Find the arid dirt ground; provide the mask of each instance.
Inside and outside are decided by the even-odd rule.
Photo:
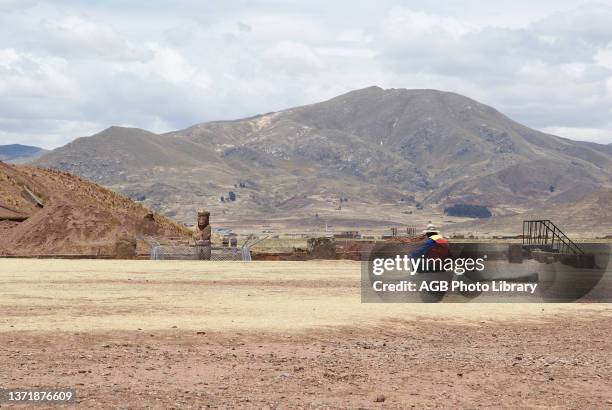
[[[414,407],[603,408],[612,406],[612,306],[603,304],[437,304],[361,304],[359,288],[359,263],[343,261],[279,262],[223,262],[0,259],[0,372],[3,388],[73,387],[81,408],[404,408]]]

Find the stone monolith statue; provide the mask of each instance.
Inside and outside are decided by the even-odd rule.
[[[209,219],[211,213],[203,209],[198,209],[196,230],[194,234],[195,243],[197,251],[198,259],[205,260],[211,260],[211,228]]]

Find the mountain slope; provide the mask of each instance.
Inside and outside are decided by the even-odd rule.
[[[183,130],[160,135],[138,130],[114,127],[92,137],[79,139],[40,158],[37,165],[71,171],[145,201],[147,205],[187,222],[197,206],[206,206],[228,220],[257,215],[262,218],[311,216],[316,213],[329,214],[340,208],[347,212],[354,203],[365,207],[383,204],[395,205],[398,212],[419,201],[432,208],[455,202],[483,203],[504,210],[524,209],[547,203],[572,201],[586,193],[611,186],[612,155],[597,145],[580,143],[536,131],[518,124],[492,108],[457,94],[433,90],[382,89],[377,86],[351,92],[323,102],[240,120],[198,124]],[[231,190],[238,194],[238,201],[230,203],[219,199]]]
[[[544,207],[521,214],[495,217],[484,220],[479,220],[446,226],[448,231],[459,233],[474,233],[480,235],[522,235],[522,220],[550,219],[555,223],[566,233],[574,237],[592,239],[596,236],[612,236],[612,189],[604,189],[599,191],[592,192],[576,201],[564,204]]]
[[[13,163],[22,163],[30,161],[36,159],[44,154],[49,151],[42,148],[37,147],[18,144],[11,144],[9,145],[0,145],[0,161],[8,162]]]

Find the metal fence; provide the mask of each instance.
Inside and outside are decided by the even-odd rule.
[[[177,245],[156,245],[151,247],[150,255],[152,260],[198,260],[198,250],[195,246]],[[211,251],[211,260],[216,261],[251,261],[250,251],[248,248],[226,247],[213,247]]]
[[[139,237],[150,245],[150,259],[155,260],[199,260],[197,247],[188,245],[162,245],[153,238],[149,237]],[[251,255],[250,248],[268,238],[268,236],[262,238],[258,238],[251,234],[240,247],[212,247],[211,252],[211,260],[216,261],[251,261]]]

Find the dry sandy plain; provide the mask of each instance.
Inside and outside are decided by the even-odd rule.
[[[413,407],[604,408],[612,405],[612,304],[360,304],[359,263],[343,261],[281,262],[239,262],[44,260],[0,259],[0,372],[3,388],[73,387],[81,408],[408,408]]]

